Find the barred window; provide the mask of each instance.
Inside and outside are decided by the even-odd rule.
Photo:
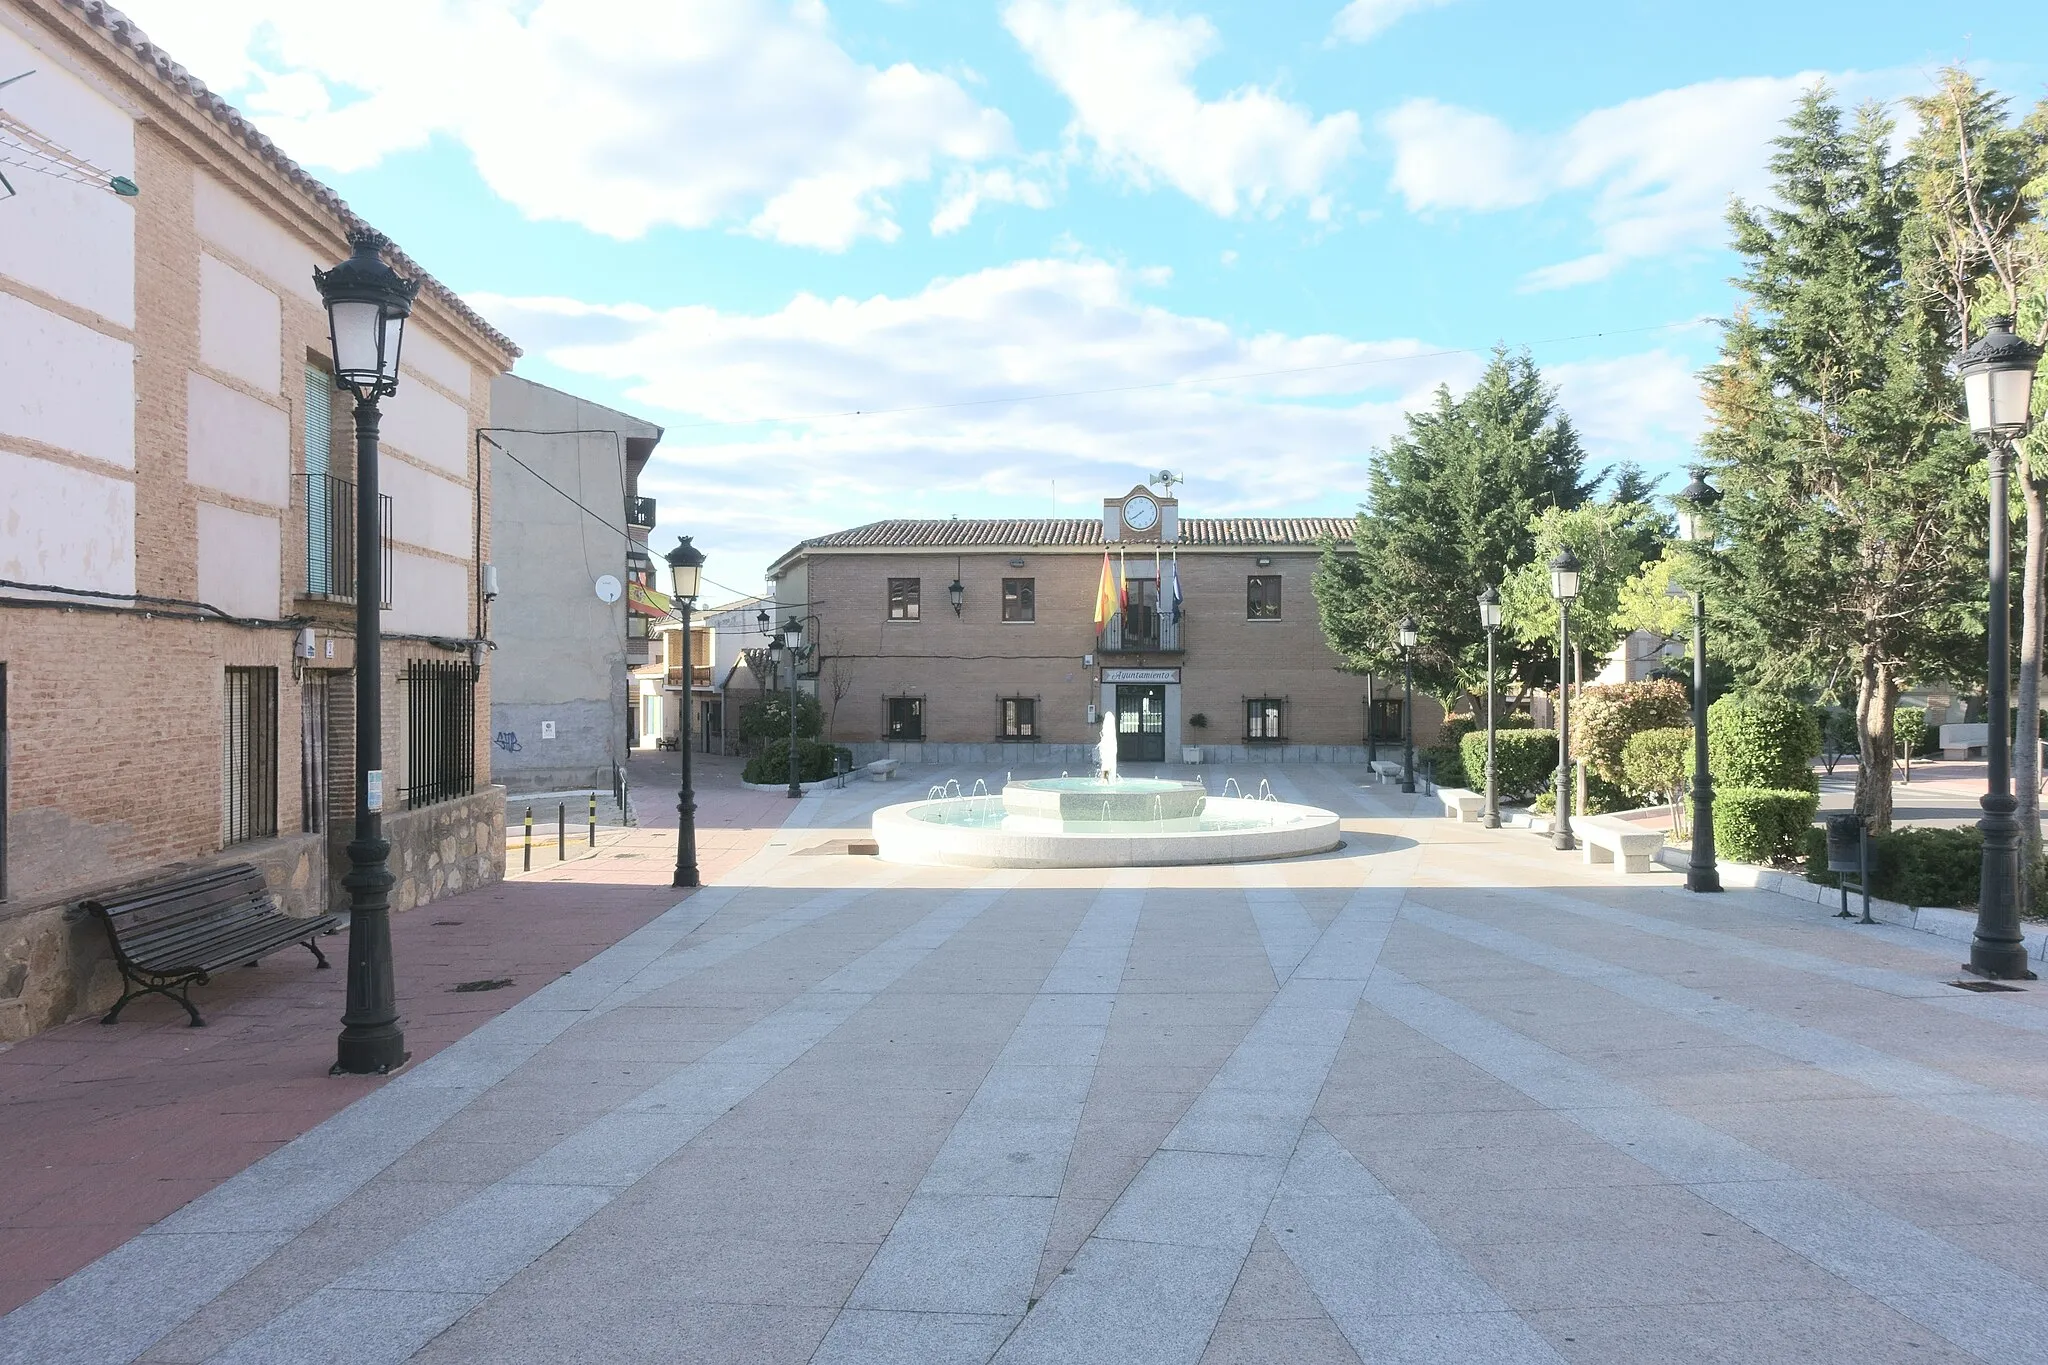
[[[1284,739],[1282,721],[1284,705],[1282,699],[1272,698],[1248,699],[1245,704],[1246,716],[1245,738],[1247,742],[1278,742]]]
[[[474,789],[474,714],[475,672],[467,662],[412,660],[404,673],[408,710],[406,807],[416,808],[470,795]]]
[[[1000,737],[1006,740],[1027,740],[1037,738],[1036,719],[1036,701],[1032,698],[1003,698],[1000,703]]]
[[[224,674],[223,777],[223,846],[273,837],[277,834],[277,742],[278,670],[274,667],[227,667]]]
[[[1003,584],[1002,620],[1006,622],[1035,622],[1035,578],[1004,578]]]
[[[913,621],[920,619],[921,601],[921,580],[916,578],[890,578],[888,582],[888,594],[887,613],[889,620]]]
[[[895,697],[886,700],[886,738],[893,741],[918,742],[923,740],[922,697]]]

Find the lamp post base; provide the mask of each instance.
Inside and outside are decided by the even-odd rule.
[[[411,1055],[404,1045],[403,1033],[399,1026],[392,1025],[379,1028],[370,1028],[357,1033],[345,1029],[337,1043],[337,1061],[330,1070],[330,1075],[384,1075],[403,1066]]]
[[[1972,961],[1961,964],[1961,970],[1973,976],[1989,980],[2038,980],[2037,973],[2027,965],[2029,961],[2023,944],[2008,950],[2002,948],[1996,952],[1987,952],[1979,945],[1972,944]]]
[[[1702,893],[1718,893],[1723,890],[1716,868],[1699,869],[1690,867],[1687,873],[1686,888],[1689,892]]]

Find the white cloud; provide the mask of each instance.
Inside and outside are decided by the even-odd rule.
[[[1680,464],[1690,456],[1704,423],[1696,361],[1664,348],[1618,358],[1567,362],[1543,366],[1544,376],[1558,387],[1561,407],[1570,414],[1595,464],[1632,460],[1649,466]]]
[[[1214,100],[1201,99],[1190,80],[1195,68],[1219,46],[1215,28],[1203,17],[1146,16],[1122,0],[1013,0],[1002,13],[1005,25],[1040,69],[1074,107],[1067,135],[1072,146],[1089,146],[1099,166],[1144,188],[1163,181],[1218,214],[1277,213],[1291,203],[1305,203],[1314,219],[1328,217],[1334,176],[1360,144],[1358,115],[1347,111],[1317,119],[1309,110],[1259,86],[1245,86]]]
[[[344,23],[331,10],[290,0],[123,0],[141,25],[204,80],[238,97],[267,133],[308,164],[347,172],[442,136],[466,146],[489,187],[532,218],[571,221],[612,237],[633,238],[662,223],[694,228],[728,223],[779,241],[838,251],[865,237],[898,236],[894,196],[906,186],[1000,162],[1015,150],[1009,120],[971,98],[955,78],[905,63],[879,68],[858,62],[836,41],[822,0],[357,0]],[[984,187],[979,202],[1001,197]]]
[[[955,172],[948,177],[937,209],[930,223],[930,230],[934,236],[942,236],[965,228],[983,203],[1010,203],[1038,209],[1049,208],[1052,202],[1052,190],[1043,176],[999,166],[987,169],[969,167]]]
[[[1448,4],[1453,0],[1350,0],[1334,19],[1331,36],[1333,41],[1364,43],[1408,15]]]
[[[1363,496],[1366,459],[1441,382],[1461,390],[1479,373],[1485,357],[1410,338],[1382,340],[1240,331],[1219,320],[1164,309],[1145,297],[1158,275],[1086,255],[1020,261],[934,282],[912,295],[859,298],[800,295],[770,314],[598,304],[566,299],[472,296],[470,301],[520,339],[543,376],[638,411],[669,428],[643,489],[690,512],[692,532],[728,565],[762,565],[799,538],[890,516],[1049,515],[1051,484],[1063,491],[1062,515],[1086,515],[1091,503],[1163,466],[1185,471],[1190,515],[1348,513]],[[1657,358],[1558,367],[1577,417],[1601,451],[1633,430],[1670,426],[1677,361]]]
[[[1567,192],[1589,193],[1597,248],[1582,257],[1533,270],[1524,283],[1531,289],[1561,288],[1603,279],[1631,261],[1723,243],[1724,215],[1731,194],[1754,199],[1767,191],[1769,144],[1801,93],[1825,78],[1838,87],[1873,87],[1873,78],[1805,72],[1794,76],[1723,79],[1668,90],[1588,113],[1557,135],[1521,133],[1482,113],[1420,99],[1406,102],[1381,119],[1380,127],[1394,145],[1392,185],[1412,210],[1495,210],[1523,206]]]

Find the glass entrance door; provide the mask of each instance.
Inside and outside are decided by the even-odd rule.
[[[1165,757],[1165,687],[1161,685],[1117,685],[1116,692],[1118,748],[1118,763],[1163,762]]]

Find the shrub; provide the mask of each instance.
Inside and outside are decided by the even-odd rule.
[[[1831,775],[1840,759],[1849,755],[1861,755],[1854,711],[1840,707],[1826,707],[1816,710],[1815,718],[1821,737],[1821,755],[1825,770]]]
[[[1572,700],[1572,741],[1575,754],[1585,760],[1590,772],[1613,784],[1623,781],[1622,751],[1630,736],[1646,730],[1683,726],[1688,719],[1689,705],[1685,688],[1674,680],[1660,679],[1637,682],[1588,686]]]
[[[1893,731],[1894,741],[1901,751],[1919,755],[1926,755],[1934,738],[1932,730],[1927,721],[1927,711],[1921,707],[1897,707],[1894,713]]]
[[[1474,789],[1483,783],[1483,767],[1468,772],[1463,760],[1462,747],[1458,744],[1444,742],[1423,751],[1418,755],[1418,769],[1426,761],[1433,779],[1438,786]]]
[[[1692,762],[1693,734],[1689,729],[1673,727],[1645,730],[1631,736],[1623,748],[1621,761],[1623,785],[1630,792],[1643,796],[1659,796],[1669,802],[1676,802],[1685,785]]]
[[[1709,767],[1716,784],[1732,789],[1818,792],[1818,778],[1809,764],[1821,749],[1819,728],[1810,709],[1786,698],[1773,697],[1725,698],[1714,703],[1708,710]]]
[[[1804,790],[1731,787],[1717,790],[1713,804],[1715,845],[1718,855],[1739,862],[1766,865],[1796,859],[1807,851],[1807,831],[1812,828],[1818,802],[1817,794]]]
[[[1497,724],[1495,739],[1496,785],[1500,799],[1505,802],[1524,802],[1542,790],[1546,777],[1556,769],[1557,739],[1555,730],[1516,729],[1502,731]],[[1483,731],[1464,736],[1459,743],[1463,768],[1483,786],[1485,767],[1485,735]]]
[[[852,766],[852,750],[815,739],[800,739],[798,743],[799,774],[802,781],[816,781],[834,775],[836,757],[839,771],[850,771]],[[788,780],[789,743],[786,736],[767,741],[746,764],[742,775],[745,782],[760,784],[784,783]]]
[[[1973,827],[1901,829],[1871,837],[1871,891],[1874,896],[1914,906],[1974,907],[1979,897],[1983,834]],[[1814,828],[1806,836],[1806,879],[1818,885],[1839,886],[1841,876],[1827,870],[1825,829]]]
[[[779,741],[785,745],[785,761],[790,722],[788,693],[773,692],[746,703],[740,709],[738,731],[741,741],[751,747]],[[799,693],[797,719],[799,738],[815,738],[822,733],[822,713],[818,700],[811,695]]]
[[[1632,795],[1619,784],[1609,782],[1588,768],[1586,775],[1587,779],[1585,809],[1579,810],[1576,804],[1576,782],[1572,787],[1574,803],[1573,815],[1606,813],[1633,808],[1636,803]],[[1545,788],[1534,800],[1531,808],[1537,813],[1547,814],[1555,810],[1556,769],[1553,763]]]

